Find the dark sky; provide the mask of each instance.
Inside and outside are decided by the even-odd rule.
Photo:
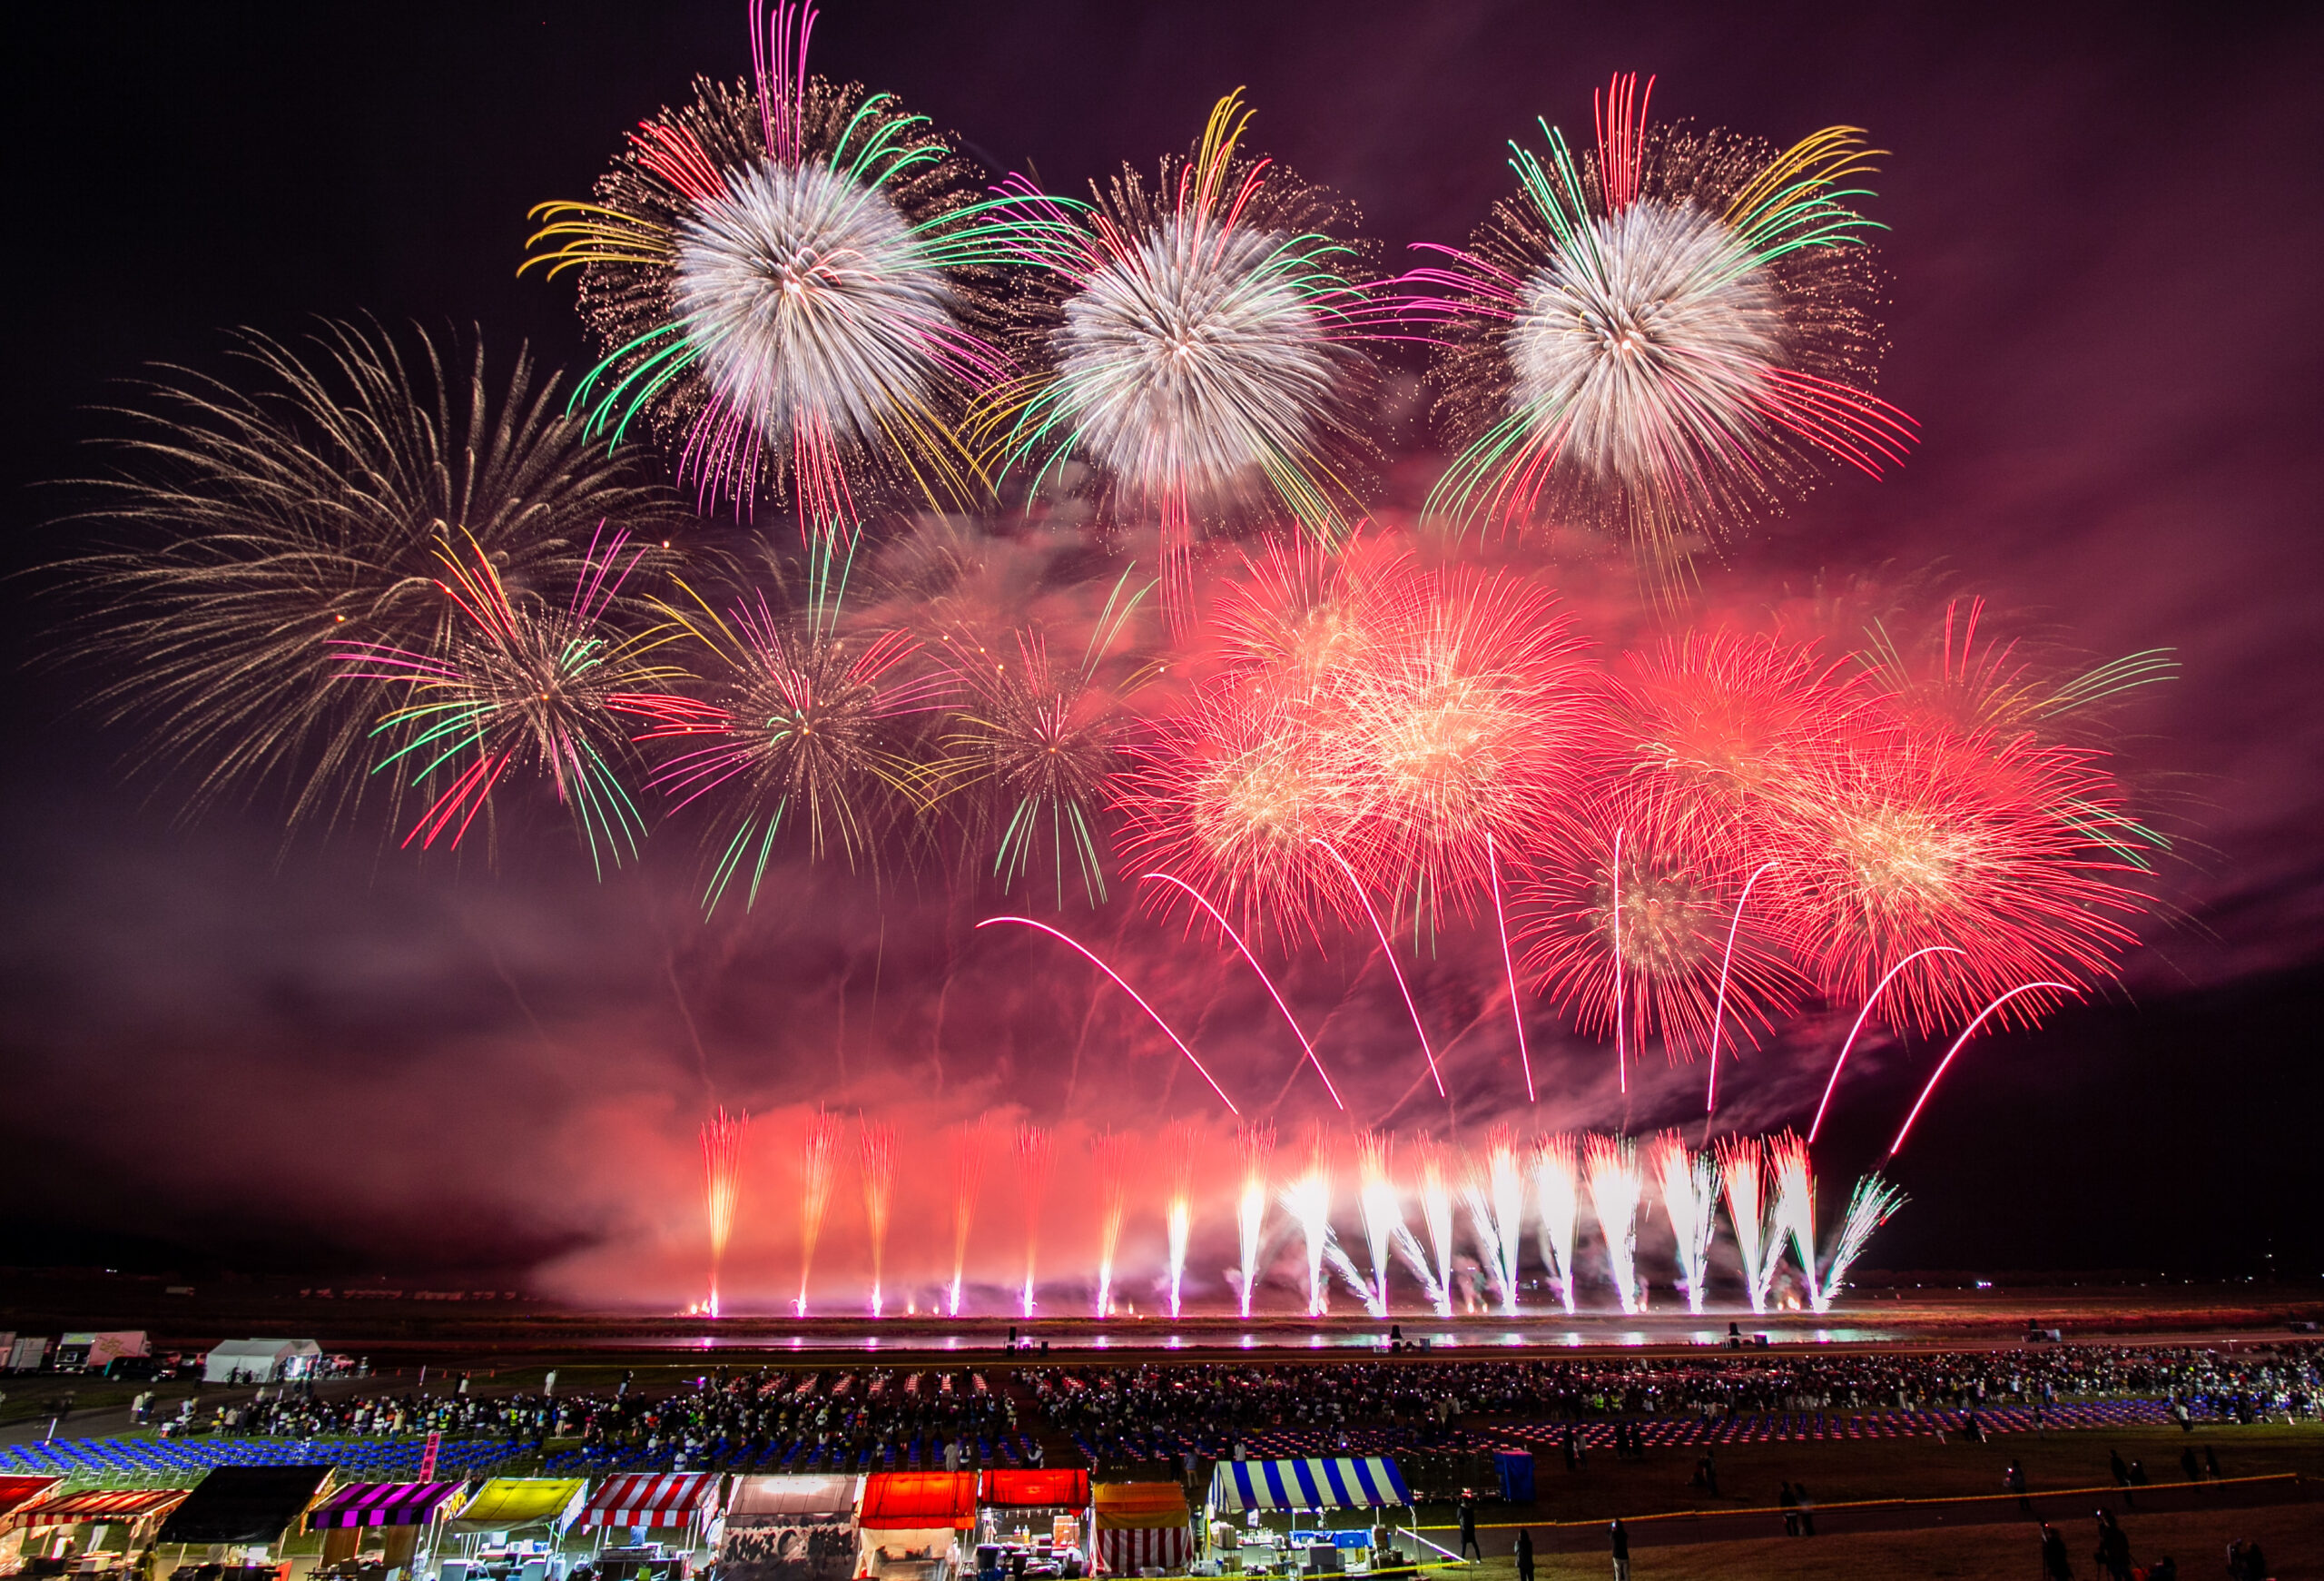
[[[996,168],[1030,167],[1057,190],[1185,145],[1222,92],[1248,86],[1258,145],[1354,199],[1392,257],[1414,240],[1458,241],[1508,182],[1502,144],[1541,116],[1586,128],[1590,88],[1618,68],[1657,73],[1656,113],[1789,140],[1835,121],[1864,126],[1890,155],[1877,182],[1891,341],[1880,390],[1922,420],[1923,447],[1897,477],[1822,491],[1738,557],[1737,595],[1829,573],[1928,571],[2100,654],[2175,647],[2185,676],[2139,705],[2122,764],[2183,844],[2159,920],[2110,1003],[1976,1048],[1901,1171],[1915,1199],[1873,1260],[1911,1267],[2156,1267],[2209,1272],[2324,1271],[2324,1234],[2309,1201],[2324,944],[2324,741],[2319,258],[2324,258],[2324,23],[2302,7],[1639,5],[1292,3],[938,5],[833,0],[814,35],[819,69],[897,91]],[[263,808],[176,822],[170,788],[122,778],[120,741],[70,711],[84,678],[35,667],[52,616],[23,579],[4,589],[12,681],[0,702],[0,1081],[11,1166],[0,1259],[334,1269],[524,1268],[551,1257],[566,1287],[605,1294],[635,1269],[687,1265],[694,1126],[706,1101],[1027,1104],[1066,1125],[1187,1109],[1163,1061],[1129,1059],[1122,1082],[1071,1065],[1087,973],[1046,1009],[996,983],[1028,951],[965,957],[957,930],[894,924],[862,886],[804,879],[800,904],[740,927],[698,921],[684,849],[598,885],[550,838],[488,871],[419,868],[364,839],[281,847]],[[29,568],[76,547],[45,521],[103,420],[84,409],[149,359],[219,368],[226,325],[295,334],[313,313],[475,325],[501,354],[527,338],[555,364],[583,353],[567,289],[515,277],[531,203],[584,193],[625,126],[749,62],[741,5],[41,7],[6,50],[12,320],[5,342],[6,563]],[[1876,1053],[1834,1143],[1833,1175],[1871,1160],[1929,1058],[1918,1049]],[[945,1044],[931,986],[946,981],[1002,1034]],[[1375,1000],[1325,983],[1315,1003],[1359,1017]],[[1766,1092],[1779,1116],[1818,1043]]]

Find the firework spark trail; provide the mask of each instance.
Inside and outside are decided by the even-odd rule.
[[[739,1196],[741,1160],[750,1121],[747,1110],[729,1114],[721,1104],[702,1126],[701,1141],[704,1168],[704,1197],[709,1244],[709,1284],[706,1311],[713,1319],[720,1315],[720,1275],[724,1256],[730,1239]]]
[[[1520,1253],[1525,1191],[1523,1174],[1518,1161],[1513,1130],[1504,1124],[1494,1127],[1489,1138],[1488,1177],[1504,1309],[1512,1317],[1517,1311],[1520,1274]]]
[[[1388,1267],[1396,1236],[1403,1228],[1401,1207],[1391,1171],[1391,1136],[1380,1131],[1364,1131],[1358,1139],[1360,1182],[1359,1203],[1371,1261],[1375,1299],[1370,1305],[1374,1317],[1386,1317],[1388,1309]]]
[[[1324,1263],[1339,1276],[1367,1310],[1377,1315],[1385,1313],[1385,1297],[1382,1290],[1358,1268],[1335,1234],[1326,1227],[1324,1254]]]
[[[1315,1050],[1272,980],[1237,931],[1227,921],[1222,913],[1198,889],[1167,874],[1156,872],[1142,875],[1146,880],[1171,884],[1184,891],[1212,917],[1258,977],[1299,1043],[1307,1061],[1312,1062],[1337,1108],[1344,1112],[1346,1107]]]
[[[1758,1138],[1738,1137],[1720,1141],[1717,1147],[1717,1158],[1748,1299],[1754,1314],[1765,1313],[1767,1294],[1779,1259],[1769,1231],[1765,1149]]]
[[[1269,1185],[1269,1161],[1276,1140],[1272,1123],[1244,1125],[1238,1134],[1243,1163],[1243,1182],[1236,1207],[1241,1279],[1239,1296],[1241,1317],[1248,1319],[1259,1271],[1258,1265]]]
[[[1471,1160],[1459,1191],[1460,1201],[1469,1220],[1472,1236],[1477,1250],[1478,1265],[1491,1291],[1487,1300],[1498,1299],[1506,1309],[1511,1296],[1500,1254],[1500,1237],[1492,1205],[1489,1177]]]
[[[1697,1315],[1703,1311],[1708,1290],[1709,1251],[1715,1231],[1719,1181],[1713,1156],[1689,1148],[1676,1130],[1661,1133],[1649,1144],[1649,1161],[1673,1232],[1689,1310]]]
[[[1422,1019],[1387,934],[1364,885],[1352,866],[1333,845],[1319,838],[1311,843],[1323,848],[1340,867],[1361,904],[1376,936],[1383,955],[1393,974],[1405,1003],[1439,1097],[1446,1097],[1446,1091]]]
[[[1625,1030],[1625,978],[1621,931],[1621,916],[1623,881],[1621,857],[1624,829],[1618,825],[1614,835],[1609,880],[1612,901],[1612,955],[1614,965],[1614,1016],[1618,1061],[1619,1092],[1628,1098]]]
[[[1019,1124],[1017,1138],[1018,1171],[1025,1221],[1025,1271],[1020,1307],[1021,1317],[1029,1319],[1034,1316],[1037,1260],[1042,1208],[1053,1157],[1050,1134],[1044,1129],[1028,1122]]]
[[[1400,1223],[1394,1229],[1393,1239],[1393,1250],[1418,1285],[1431,1309],[1442,1316],[1449,1312],[1449,1295],[1445,1292],[1430,1263],[1427,1252],[1407,1225]]]
[[[884,1256],[893,1194],[895,1128],[891,1124],[859,1117],[859,1131],[862,1188],[872,1267],[871,1313],[876,1319],[883,1315]]]
[[[1605,1240],[1610,1270],[1624,1314],[1636,1314],[1644,1309],[1646,1292],[1636,1264],[1638,1221],[1646,1187],[1635,1141],[1628,1137],[1591,1134],[1583,1147],[1583,1166],[1596,1218]]]
[[[819,1109],[810,1120],[803,1141],[800,1196],[802,1260],[800,1291],[793,1306],[796,1316],[807,1316],[809,1284],[815,1248],[829,1204],[843,1125],[837,1116]]]
[[[1760,864],[1748,877],[1735,905],[1721,961],[1712,1021],[1706,1101],[1707,1126],[1709,1117],[1715,1114],[1718,1081],[1718,1058],[1731,966],[1739,926],[1752,888],[1760,876],[1777,865],[1772,860]]]
[[[1327,1137],[1319,1123],[1311,1132],[1309,1161],[1305,1171],[1277,1192],[1277,1202],[1300,1228],[1305,1245],[1307,1277],[1307,1316],[1319,1317],[1328,1313],[1328,1288],[1323,1277],[1325,1250],[1331,1237],[1330,1220],[1331,1197]]]
[[[1893,1159],[1900,1150],[1919,1113],[1932,1096],[1938,1082],[1966,1042],[1990,1016],[2017,994],[2042,990],[2053,990],[2077,995],[2082,990],[2071,984],[2054,982],[2032,982],[2021,984],[1996,998],[1971,1021],[1946,1052],[1906,1117],[1889,1150],[1887,1157]]]
[[[1565,1312],[1575,1312],[1575,1248],[1580,1217],[1579,1156],[1574,1137],[1562,1134],[1541,1139],[1536,1149],[1533,1171],[1536,1199],[1537,1237],[1543,1261],[1550,1271]]]
[[[1774,1234],[1768,1260],[1778,1260],[1783,1241],[1788,1239],[1799,1265],[1803,1290],[1812,1306],[1818,1295],[1817,1258],[1814,1179],[1807,1143],[1795,1133],[1787,1130],[1766,1141],[1766,1157],[1777,1189],[1773,1213]]]
[[[1845,1284],[1847,1272],[1865,1249],[1872,1236],[1907,1200],[1903,1193],[1876,1172],[1858,1180],[1850,1198],[1837,1242],[1827,1262],[1822,1287],[1814,1299],[1816,1311],[1827,1311]]]
[[[1423,1216],[1435,1257],[1434,1297],[1438,1317],[1451,1317],[1454,1250],[1453,1196],[1448,1182],[1443,1145],[1433,1139],[1423,1137],[1421,1141],[1422,1166],[1421,1199]]]
[[[1166,1141],[1169,1156],[1169,1196],[1167,1213],[1169,1314],[1174,1320],[1180,1316],[1183,1280],[1191,1230],[1191,1205],[1196,1131],[1191,1124],[1182,1122],[1171,1127]]]
[[[960,1307],[968,1243],[983,1178],[987,1151],[991,1143],[988,1117],[980,1114],[976,1121],[957,1129],[954,1141],[953,1267],[948,1299],[948,1315],[958,1317]]]
[[[1128,1157],[1128,1137],[1110,1131],[1091,1139],[1099,1215],[1099,1235],[1096,1316],[1102,1319],[1111,1316],[1113,1281],[1117,1251],[1127,1207]]]
[[[985,919],[975,925],[980,929],[1005,923],[1029,927],[1060,940],[1092,963],[1137,1004],[1189,1062],[1231,1112],[1239,1116],[1239,1111],[1190,1048],[1149,1003],[1108,964],[1085,946],[1059,930],[1033,919],[1010,916],[997,916]]]
[[[1498,859],[1493,848],[1491,834],[1486,835],[1486,857],[1491,874],[1495,923],[1499,937],[1528,1103],[1538,1101],[1524,1025],[1523,1003],[1515,972],[1502,897]]]
[[[1964,954],[1957,947],[1942,944],[1926,946],[1902,958],[1883,975],[1865,1001],[1856,1020],[1842,1044],[1807,1134],[1807,1141],[1812,1144],[1817,1139],[1846,1059],[1882,992],[1913,961],[1922,955],[1937,953]]]

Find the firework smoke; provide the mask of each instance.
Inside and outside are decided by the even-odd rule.
[[[988,1117],[980,1114],[976,1121],[955,1131],[953,1154],[953,1263],[947,1306],[948,1315],[958,1317],[960,1312],[969,1239],[984,1175],[987,1151],[992,1143]]]
[[[1051,1137],[1045,1129],[1025,1122],[1019,1126],[1017,1137],[1018,1174],[1025,1221],[1025,1272],[1020,1302],[1020,1316],[1029,1319],[1034,1316],[1037,1260],[1042,1209],[1053,1156]]]
[[[1693,1151],[1674,1130],[1659,1135],[1649,1144],[1649,1159],[1676,1241],[1683,1284],[1691,1313],[1702,1313],[1708,1293],[1709,1249],[1715,1231],[1720,1181],[1713,1155]]]
[[[747,1111],[739,1111],[731,1116],[721,1104],[702,1127],[701,1142],[704,1171],[704,1202],[709,1248],[709,1278],[705,1313],[714,1318],[720,1315],[720,1273],[724,1253],[731,1236],[739,1195],[741,1159],[750,1121]]]
[[[1539,1247],[1567,1314],[1576,1311],[1575,1280],[1575,1251],[1580,1213],[1580,1166],[1577,1144],[1570,1134],[1544,1138],[1537,1146],[1533,1165]]]
[[[1623,1312],[1634,1315],[1645,1309],[1646,1291],[1636,1265],[1638,1221],[1646,1189],[1636,1142],[1631,1138],[1592,1134],[1584,1142],[1582,1161],[1594,1211],[1606,1242],[1609,1268]]]
[[[796,1316],[807,1316],[809,1286],[816,1244],[829,1204],[842,1126],[839,1118],[819,1108],[809,1121],[802,1146],[800,1210],[801,1213],[801,1285],[794,1307]]]
[[[860,1118],[859,1132],[862,1190],[872,1267],[871,1313],[875,1319],[882,1316],[884,1260],[893,1189],[895,1130],[891,1124]]]
[[[1876,1173],[1861,1178],[1856,1184],[1843,1219],[1838,1239],[1827,1262],[1823,1283],[1814,1295],[1814,1307],[1817,1312],[1827,1311],[1845,1284],[1847,1271],[1860,1256],[1873,1234],[1908,1200],[1896,1189]]]

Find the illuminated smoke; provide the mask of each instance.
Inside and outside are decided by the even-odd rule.
[[[709,1280],[705,1312],[713,1319],[720,1315],[720,1271],[731,1234],[739,1195],[739,1175],[743,1146],[749,1124],[747,1111],[730,1115],[721,1105],[702,1127],[701,1141],[704,1168],[704,1201],[709,1242]]]
[[[891,1123],[860,1120],[862,1180],[872,1264],[871,1314],[875,1318],[882,1316],[884,1257],[892,1197],[895,1131]]]
[[[1100,1319],[1111,1316],[1113,1279],[1119,1236],[1127,1209],[1128,1139],[1120,1133],[1106,1132],[1092,1138],[1090,1144],[1098,1196],[1099,1236],[1096,1314]]]
[[[1645,1290],[1636,1267],[1637,1220],[1644,1194],[1644,1180],[1635,1141],[1628,1137],[1590,1135],[1583,1147],[1583,1165],[1596,1217],[1605,1240],[1610,1273],[1624,1314],[1636,1314],[1644,1309]]]
[[[953,1220],[954,1236],[953,1260],[947,1314],[957,1317],[960,1312],[968,1242],[983,1178],[987,1149],[992,1144],[988,1117],[980,1114],[976,1122],[958,1129],[955,1135]]]
[[[1712,1155],[1690,1149],[1675,1130],[1660,1134],[1649,1145],[1649,1167],[1656,1180],[1675,1239],[1684,1288],[1691,1313],[1702,1313],[1707,1297],[1709,1252],[1715,1230],[1718,1191],[1718,1173]]]
[[[1237,1221],[1241,1263],[1240,1316],[1249,1319],[1256,1280],[1269,1185],[1269,1161],[1275,1140],[1272,1124],[1255,1124],[1242,1127],[1239,1135],[1243,1161],[1243,1182],[1237,1206]]]
[[[1534,1169],[1538,1240],[1542,1256],[1557,1289],[1563,1309],[1570,1314],[1576,1310],[1574,1253],[1581,1209],[1577,1142],[1571,1135],[1557,1135],[1541,1140],[1535,1153]]]
[[[1403,1227],[1398,1195],[1390,1170],[1391,1138],[1384,1132],[1367,1131],[1358,1138],[1360,1181],[1359,1201],[1372,1265],[1374,1295],[1371,1309],[1374,1317],[1385,1317],[1388,1310],[1388,1267],[1395,1238]]]
[[[807,1315],[809,1284],[816,1245],[829,1204],[842,1124],[837,1117],[819,1109],[811,1119],[803,1142],[800,1199],[802,1243],[800,1290],[794,1305],[796,1316]]]
[[[1453,1201],[1447,1180],[1443,1146],[1433,1138],[1422,1138],[1419,1145],[1422,1156],[1421,1192],[1422,1214],[1435,1258],[1435,1304],[1438,1317],[1451,1317],[1454,1249]]]
[[[1175,1319],[1180,1316],[1183,1279],[1191,1230],[1191,1196],[1196,1132],[1192,1126],[1181,1122],[1169,1129],[1166,1142],[1169,1157],[1169,1197],[1167,1212],[1168,1259],[1168,1302],[1170,1316]]]
[[[1051,1137],[1047,1131],[1028,1122],[1019,1125],[1017,1141],[1019,1181],[1025,1220],[1025,1271],[1020,1307],[1021,1317],[1029,1319],[1034,1315],[1037,1259],[1041,1214],[1052,1159]]]
[[[1309,1162],[1305,1172],[1278,1193],[1277,1202],[1300,1228],[1305,1246],[1307,1278],[1307,1314],[1313,1318],[1328,1314],[1328,1290],[1324,1279],[1325,1251],[1331,1238],[1329,1220],[1331,1200],[1326,1139],[1319,1124],[1312,1132]]]

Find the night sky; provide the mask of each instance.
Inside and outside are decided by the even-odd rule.
[[[1590,90],[1619,68],[1656,73],[1655,114],[1790,140],[1834,122],[1867,127],[1877,147],[1889,351],[1878,390],[1921,420],[1923,445],[1898,475],[1827,487],[1740,548],[1711,595],[1743,604],[1833,576],[1922,577],[2101,656],[2171,646],[2185,670],[2132,710],[2120,767],[2181,848],[2110,1002],[1973,1046],[1898,1172],[1915,1199],[1869,1260],[1918,1269],[2152,1269],[2213,1274],[2324,1275],[2313,1167],[2324,942],[2324,442],[2319,440],[2324,25],[2309,8],[1901,7],[1297,3],[940,5],[832,0],[813,38],[818,70],[898,92],[994,170],[1030,169],[1056,191],[1186,146],[1222,93],[1247,86],[1258,146],[1354,200],[1390,262],[1412,241],[1459,241],[1508,183],[1502,144],[1541,116],[1586,130]],[[553,824],[486,865],[413,863],[369,831],[288,842],[267,805],[178,819],[182,786],[123,773],[129,742],[74,710],[94,677],[41,664],[57,614],[36,575],[1,587],[10,683],[0,696],[0,1088],[7,1118],[0,1261],[351,1272],[487,1269],[587,1297],[658,1299],[688,1257],[696,1124],[707,1102],[1028,1106],[1061,1125],[1196,1112],[1164,1059],[1098,1051],[1137,1032],[1107,1012],[1077,1063],[1088,973],[1066,968],[1049,1006],[1018,997],[1029,944],[975,952],[934,897],[799,874],[796,904],[704,924],[685,840],[599,884]],[[156,360],[222,371],[226,327],[296,336],[320,313],[479,330],[496,361],[527,340],[552,366],[585,359],[569,286],[516,277],[532,203],[584,194],[627,125],[749,65],[742,5],[44,7],[11,35],[5,564],[27,572],[82,547],[61,516],[118,381]],[[1932,1057],[1918,1046],[1876,1051],[1837,1121],[1830,1171],[1871,1161]],[[1309,982],[1365,1065],[1375,993],[1328,983]],[[1760,1085],[1768,1119],[1792,1118],[1806,1054]],[[934,1036],[943,981],[983,1035]],[[1396,448],[1425,473],[1429,436],[1411,430]]]

